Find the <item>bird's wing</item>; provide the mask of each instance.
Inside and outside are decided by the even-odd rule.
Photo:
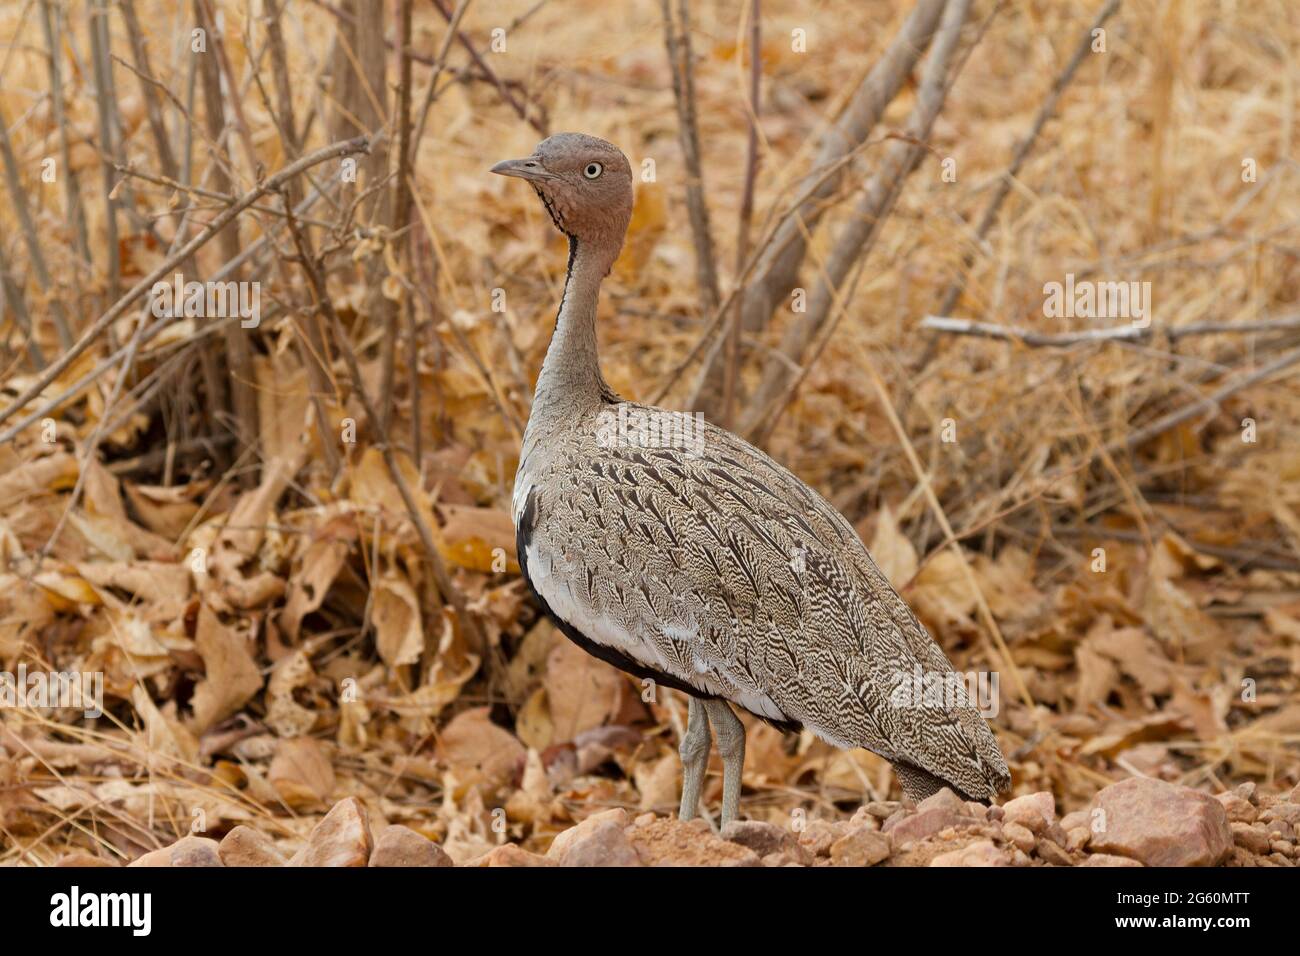
[[[725,697],[772,721],[805,724],[833,744],[869,748],[890,760],[909,762],[949,781],[971,796],[983,797],[1006,767],[991,733],[975,709],[946,700],[908,695],[920,676],[953,674],[947,659],[872,561],[849,523],[823,498],[767,455],[727,431],[700,422],[698,435],[669,447],[596,440],[592,428],[537,475],[528,522],[521,521],[521,562],[527,561],[531,584],[557,618],[565,619],[590,640],[628,656],[647,669],[702,693]],[[634,405],[644,416],[663,412]]]

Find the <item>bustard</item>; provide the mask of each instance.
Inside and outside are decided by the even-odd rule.
[[[942,680],[956,676],[942,651],[877,567],[849,523],[822,497],[771,457],[724,429],[700,422],[697,442],[644,441],[645,428],[611,432],[612,421],[666,421],[664,411],[623,401],[605,382],[598,364],[596,321],[599,288],[622,248],[633,206],[632,171],[624,154],[606,140],[563,132],[543,140],[529,158],[498,163],[491,172],[529,181],[569,244],[568,268],[554,332],[536,386],[512,496],[520,567],[539,605],[568,637],[601,660],[689,695],[688,725],[679,744],[684,773],[679,817],[696,816],[713,730],[723,764],[722,823],[738,817],[746,729],[728,701],[783,729],[809,728],[834,746],[867,748],[892,762],[905,794],[917,801],[948,785],[968,799],[986,801],[1011,784],[1006,764],[988,725],[966,699],[905,692],[919,675]]]

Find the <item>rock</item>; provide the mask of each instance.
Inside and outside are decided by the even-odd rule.
[[[1104,811],[1104,826],[1093,832],[1090,845],[1098,852],[1130,857],[1150,866],[1212,866],[1223,860],[1231,850],[1234,837],[1221,802],[1204,793],[1151,778],[1134,777],[1106,787],[1095,797],[1095,804]]]
[[[1043,791],[1034,794],[1018,797],[1009,801],[1002,806],[1004,822],[1020,824],[1036,834],[1040,833],[1056,821],[1054,796],[1049,792]]]
[[[828,856],[833,843],[851,831],[849,826],[839,821],[828,821],[816,819],[807,822],[803,831],[798,834],[798,843],[815,856]]]
[[[978,825],[983,822],[970,817],[946,804],[929,807],[912,815],[899,818],[890,817],[883,830],[891,835],[896,846],[925,839],[949,827]],[[958,806],[964,811],[964,804],[958,802]]]
[[[1282,854],[1284,856],[1290,858],[1296,856],[1296,850],[1294,844],[1284,840],[1271,840],[1270,845],[1273,852]]]
[[[554,867],[559,865],[554,860],[525,850],[515,844],[507,843],[497,847],[478,859],[467,864],[467,866],[484,867]]]
[[[1246,823],[1238,821],[1230,824],[1233,839],[1236,844],[1254,853],[1264,855],[1270,852],[1270,840],[1268,834],[1262,827],[1258,828]]]
[[[659,818],[654,821],[629,827],[626,833],[642,863],[651,866],[762,866],[761,860],[753,850],[720,838],[712,833],[704,821],[683,822],[675,818]]]
[[[379,833],[368,861],[368,867],[452,867],[454,863],[444,850],[431,840],[405,826],[391,824]]]
[[[989,807],[986,812],[986,818],[990,821],[1002,821],[1005,815],[1002,807],[995,805]]]
[[[1258,805],[1258,789],[1256,784],[1252,781],[1248,781],[1237,786],[1233,792],[1245,799],[1252,804]]]
[[[1089,855],[1080,865],[1084,867],[1140,867],[1144,865],[1135,859],[1103,853]]]
[[[142,867],[147,868],[171,866],[171,847],[165,847],[157,850],[146,852],[128,864],[128,867]]]
[[[966,801],[964,805],[966,815],[981,821],[988,820],[989,807],[983,804],[971,801]]]
[[[849,828],[854,829],[864,827],[875,830],[880,830],[882,823],[882,819],[868,811],[867,806],[861,806],[855,812],[848,822]]]
[[[882,831],[886,831],[890,829],[900,821],[908,817],[914,811],[914,807],[910,810],[901,807],[883,821],[881,827]]]
[[[1091,824],[1091,816],[1087,810],[1077,810],[1067,814],[1062,818],[1060,822],[1062,829],[1068,832],[1079,827],[1090,828]]]
[[[1254,804],[1234,791],[1219,794],[1215,797],[1223,806],[1230,822],[1242,822],[1248,824],[1255,822],[1258,812]]]
[[[901,803],[894,801],[872,801],[859,808],[882,822],[901,809]]]
[[[1058,866],[1072,866],[1074,861],[1064,849],[1053,840],[1045,838],[1039,840],[1036,847],[1037,855],[1047,863]]]
[[[1280,802],[1258,813],[1258,820],[1266,824],[1273,824],[1279,822],[1286,822],[1293,828],[1300,826],[1300,805],[1290,803]]]
[[[1284,820],[1274,819],[1266,822],[1262,820],[1257,821],[1257,825],[1264,826],[1272,839],[1285,839],[1290,841],[1294,841],[1296,834],[1295,828],[1288,822]]]
[[[336,803],[311,831],[307,845],[290,860],[288,866],[317,867],[366,867],[373,846],[366,809],[357,798],[351,797]]]
[[[134,867],[219,867],[223,864],[218,852],[218,843],[210,838],[187,836],[168,847],[146,853],[128,865]]]
[[[286,860],[275,848],[271,840],[262,833],[244,825],[238,825],[223,838],[218,847],[218,854],[226,867],[268,867],[283,866]]]
[[[859,867],[875,865],[888,857],[892,849],[891,838],[887,835],[864,827],[853,831],[836,841],[830,848],[830,856],[834,865]]]
[[[1076,827],[1067,831],[1065,848],[1072,852],[1077,852],[1081,851],[1087,847],[1091,838],[1091,830],[1086,827]]]
[[[935,808],[944,807],[952,810],[957,815],[966,815],[966,802],[956,795],[952,789],[945,787],[924,799],[917,804],[917,811],[921,812]]]
[[[557,835],[547,852],[547,857],[564,866],[591,867],[605,867],[642,866],[641,860],[624,832],[628,824],[628,813],[620,807],[592,815],[571,828]]]
[[[1290,792],[1288,798],[1288,802],[1295,804],[1300,804],[1300,784],[1297,784]]]
[[[1011,855],[1006,851],[998,847],[991,840],[979,840],[960,849],[938,855],[931,860],[930,867],[1000,867],[1013,865]]]
[[[769,854],[763,857],[761,863],[766,867],[775,867],[792,866],[799,867],[812,866],[816,858],[801,847],[794,851],[785,850]]]
[[[1036,842],[1034,835],[1029,829],[1018,823],[1005,823],[1002,828],[1004,838],[1020,850],[1028,854],[1032,852]]]
[[[116,868],[118,864],[106,859],[84,852],[72,852],[61,857],[54,865],[59,868]]]
[[[721,831],[722,838],[749,848],[764,859],[764,865],[769,865],[765,858],[775,854],[784,854],[804,865],[811,865],[814,854],[800,845],[793,834],[784,828],[771,823],[756,821],[743,821],[737,820],[729,823]]]

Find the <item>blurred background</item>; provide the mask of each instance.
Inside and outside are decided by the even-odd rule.
[[[519,577],[508,503],[523,425],[563,284],[566,247],[531,191],[486,172],[558,130],[590,132],[624,149],[638,179],[631,236],[605,290],[599,329],[605,378],[627,398],[706,413],[764,447],[841,509],[960,671],[998,674],[994,727],[1020,794],[1051,790],[1061,811],[1083,808],[1108,783],[1139,774],[1218,793],[1247,782],[1276,794],[1300,784],[1300,239],[1295,137],[1300,39],[1287,1],[650,0],[596,5],[567,0],[13,0],[0,10],[0,668],[102,675],[102,716],[40,702],[0,706],[0,863],[41,864],[74,850],[121,862],[195,831],[217,836],[248,823],[291,854],[331,804],[356,796],[374,819],[411,826],[463,862],[506,840],[543,850],[555,832],[608,806],[674,811],[685,703],[588,657],[541,620]],[[848,819],[861,804],[900,796],[886,761],[751,722],[742,813],[759,820]],[[721,777],[710,774],[704,799],[716,807]],[[1053,308],[1053,282],[1075,308]]]

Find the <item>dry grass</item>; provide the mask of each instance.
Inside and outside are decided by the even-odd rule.
[[[632,236],[607,288],[601,331],[605,375],[620,393],[645,400],[667,384],[705,329],[659,2],[602,6],[522,2],[468,5],[459,24],[490,76],[452,42],[413,167],[414,227],[399,234],[380,159],[361,159],[361,184],[303,214],[295,243],[273,194],[239,216],[238,239],[208,242],[182,271],[202,280],[270,232],[276,253],[239,274],[261,280],[263,323],[251,333],[202,319],[164,323],[85,388],[77,382],[140,332],[137,301],[0,430],[40,413],[0,448],[0,666],[104,672],[107,714],[95,721],[66,710],[0,709],[0,862],[48,863],[73,846],[126,859],[200,825],[213,834],[250,820],[291,848],[330,801],[358,794],[378,817],[418,828],[464,858],[501,839],[493,808],[504,807],[508,835],[540,845],[565,822],[612,803],[672,810],[683,701],[668,691],[645,703],[637,686],[557,639],[523,597],[506,514],[521,425],[563,281],[564,246],[528,191],[485,174],[495,160],[529,153],[541,128],[585,130],[620,144],[638,170],[653,159],[656,181],[639,183]],[[767,448],[844,510],[960,668],[1002,676],[996,728],[1020,792],[1051,789],[1072,809],[1108,782],[1139,772],[1216,790],[1250,779],[1275,790],[1300,783],[1300,401],[1293,364],[1255,382],[1250,374],[1300,346],[1296,330],[1168,337],[1167,330],[1285,318],[1300,309],[1300,173],[1293,158],[1299,36],[1287,3],[1125,2],[1066,90],[984,238],[973,227],[1095,10],[1067,2],[983,3],[973,5],[950,92],[920,162],[879,231],[834,334],[804,352],[809,366],[766,440]],[[59,309],[75,339],[168,255],[184,193],[114,171],[117,245],[110,244],[101,131],[84,4],[68,4],[61,54],[68,155],[79,186],[92,261],[79,257],[38,1],[0,10],[0,105],[51,286],[45,291],[9,192],[0,208],[0,250],[36,332],[33,352],[12,296],[0,313],[3,408],[40,382],[38,364],[60,356]],[[325,3],[288,2],[282,21],[298,147],[278,127],[277,73],[260,4],[215,0],[224,33],[226,135],[213,141],[199,67],[190,100],[189,5],[137,2],[169,148],[197,187],[188,239],[236,197],[298,156],[360,131],[346,119],[399,98],[324,75],[332,62],[399,75],[397,56],[363,35],[350,55],[333,47],[346,20]],[[908,4],[763,2],[763,82],[753,236],[757,246],[790,204],[825,131],[896,32]],[[747,165],[747,29],[740,0],[691,7],[701,161],[723,298],[736,285],[737,229]],[[754,817],[835,816],[896,786],[883,760],[753,727],[743,809]],[[919,327],[957,277],[966,285],[949,314],[1041,334],[1111,323],[1044,317],[1044,283],[1076,279],[1151,283],[1152,336],[1055,348],[926,333]],[[120,162],[156,178],[163,168],[123,16],[108,5]],[[801,283],[811,290],[875,163],[906,123],[918,90],[906,82],[813,236]],[[418,114],[447,25],[432,3],[413,8],[413,108]],[[796,314],[785,306],[744,348],[739,381],[751,393]],[[334,159],[290,186],[291,200],[338,179]],[[1142,429],[1218,390],[1222,399],[1156,434]],[[685,403],[695,367],[677,379],[664,404]],[[384,417],[395,454],[388,468],[377,447]],[[793,29],[807,30],[807,53],[791,51]],[[490,50],[496,27],[508,28],[504,53]],[[56,158],[56,181],[41,181],[43,158]],[[302,255],[321,257],[316,290]],[[396,123],[371,156],[393,149]]]

